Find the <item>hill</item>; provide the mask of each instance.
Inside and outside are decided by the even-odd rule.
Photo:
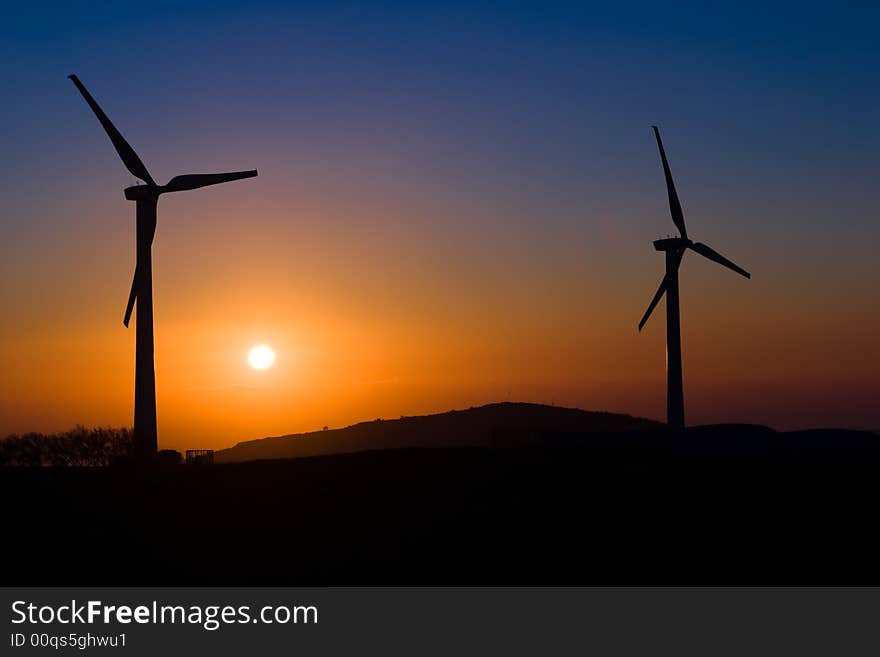
[[[631,432],[663,428],[662,424],[654,421],[625,415],[535,404],[505,402],[423,416],[404,417],[394,420],[377,420],[360,423],[340,429],[318,431],[247,441],[217,452],[214,459],[219,463],[226,462],[301,457],[347,453],[368,450],[410,448],[469,447],[504,447],[542,445],[548,436],[554,434],[585,434]]]

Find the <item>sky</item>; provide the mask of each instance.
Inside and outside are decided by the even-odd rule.
[[[220,448],[241,440],[509,400],[539,402],[663,418],[665,411],[665,329],[663,302],[641,334],[636,326],[662,276],[664,263],[650,242],[674,232],[651,124],[660,126],[691,236],[708,244],[753,273],[750,281],[690,253],[681,268],[681,292],[686,414],[688,423],[750,422],[786,429],[821,426],[880,429],[880,306],[876,301],[880,162],[878,9],[827,4],[740,3],[723,8],[681,3],[281,3],[205,3],[60,3],[7,7],[0,29],[0,66],[5,92],[0,111],[4,153],[0,195],[0,435],[84,425],[130,425],[133,411],[134,331],[121,325],[135,259],[134,207],[121,193],[133,181],[67,75],[77,73],[159,182],[180,174],[258,168],[258,178],[162,197],[153,252],[159,447]],[[270,370],[251,370],[245,355],[254,344],[269,344],[278,357]]]

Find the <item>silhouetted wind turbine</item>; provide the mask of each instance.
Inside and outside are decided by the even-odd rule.
[[[654,241],[655,250],[666,252],[666,273],[638,326],[640,332],[662,296],[666,293],[667,337],[667,421],[670,426],[680,428],[684,426],[684,408],[680,332],[679,290],[678,273],[685,251],[689,249],[734,271],[749,279],[750,274],[705,244],[691,241],[688,237],[681,205],[678,198],[658,128],[653,126],[663,166],[667,188],[672,219],[681,236]]]
[[[154,356],[151,247],[156,227],[158,197],[163,193],[190,190],[202,187],[257,176],[257,170],[223,173],[182,175],[174,177],[164,186],[158,186],[135,151],[123,137],[77,77],[70,75],[72,81],[97,117],[127,169],[146,184],[129,187],[124,190],[125,198],[136,202],[136,266],[123,324],[128,326],[134,305],[137,300],[134,442],[135,456],[144,461],[157,453],[157,435]]]

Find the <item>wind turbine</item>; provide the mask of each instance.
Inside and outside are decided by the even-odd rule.
[[[740,274],[747,278],[751,278],[749,273],[705,244],[691,241],[688,236],[682,211],[658,128],[653,126],[654,132],[660,153],[668,192],[669,204],[673,222],[679,231],[679,237],[662,239],[653,242],[655,249],[666,253],[666,273],[638,326],[640,332],[661,298],[666,294],[667,342],[667,422],[672,427],[681,429],[684,425],[684,408],[681,353],[678,273],[685,251],[689,249]]]
[[[124,191],[125,198],[136,203],[136,266],[123,322],[127,328],[134,305],[137,300],[134,436],[134,456],[140,460],[150,460],[157,453],[157,435],[154,354],[151,247],[156,228],[158,199],[161,194],[195,189],[202,187],[257,176],[257,170],[223,173],[177,175],[162,187],[156,183],[137,154],[116,128],[75,74],[69,76],[100,122],[128,171],[147,184],[128,187]]]

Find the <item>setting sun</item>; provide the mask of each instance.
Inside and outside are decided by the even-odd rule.
[[[275,358],[275,354],[272,349],[265,345],[256,345],[248,352],[248,362],[253,369],[262,370],[268,369],[274,364]]]

